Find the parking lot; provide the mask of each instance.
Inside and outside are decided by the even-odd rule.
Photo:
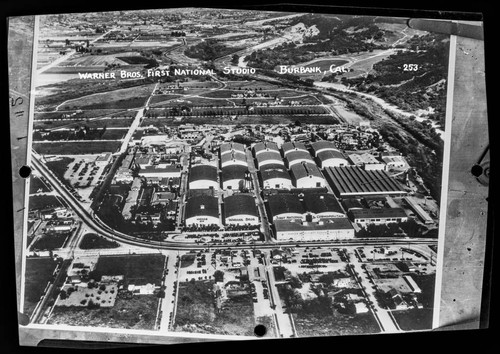
[[[81,196],[83,201],[89,201],[89,196],[95,186],[99,184],[104,180],[105,176],[104,172],[106,168],[106,165],[95,165],[95,157],[87,155],[85,156],[75,156],[75,160],[69,164],[64,176]]]

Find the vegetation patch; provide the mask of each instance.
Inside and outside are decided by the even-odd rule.
[[[111,248],[115,248],[119,247],[119,244],[115,241],[108,240],[108,239],[102,236],[97,235],[97,234],[90,233],[84,235],[82,240],[80,243],[79,247],[82,249],[96,249]]]

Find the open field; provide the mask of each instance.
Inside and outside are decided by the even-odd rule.
[[[144,284],[151,283],[159,285],[161,281],[165,260],[165,256],[160,254],[148,254],[144,255],[109,256],[101,256],[98,261],[96,267],[92,273],[92,278],[99,281],[102,275],[124,275],[126,282],[136,284],[139,282]]]
[[[153,330],[155,322],[158,303],[158,299],[156,295],[137,295],[129,299],[117,298],[114,306],[110,308],[102,308],[94,309],[75,307],[55,307],[53,312],[47,323],[50,324],[60,324],[78,326],[107,327],[112,328],[142,329]]]
[[[260,90],[262,87],[262,90],[276,90],[280,89],[280,86],[266,82],[252,80],[254,81],[233,81],[227,82],[227,86],[226,89],[231,90],[239,90],[240,87],[242,90],[249,89],[254,89]]]
[[[151,98],[150,103],[150,105],[152,105],[166,101],[172,100],[173,99],[177,99],[181,97],[182,97],[182,95],[174,94],[162,94],[158,95],[155,95]]]
[[[252,300],[249,294],[239,296],[225,301],[220,312],[216,312],[213,295],[213,280],[207,281],[197,281],[183,282],[179,283],[179,291],[176,317],[175,318],[175,330],[202,333],[222,334],[231,335],[253,335],[253,329],[255,325]]]
[[[24,305],[24,313],[30,317],[43,292],[49,281],[52,281],[52,275],[57,265],[56,261],[49,257],[45,258],[27,258],[26,261],[25,282]]]
[[[46,155],[68,155],[91,154],[96,154],[104,152],[110,152],[115,153],[120,147],[122,143],[115,141],[104,142],[100,141],[97,142],[93,141],[87,141],[87,142],[53,143],[33,143],[33,147],[39,154]]]
[[[348,63],[348,61],[347,60],[339,59],[324,59],[316,61],[315,61],[302,66],[307,67],[319,67],[322,72],[325,71],[329,71],[331,64],[335,67],[341,66]]]

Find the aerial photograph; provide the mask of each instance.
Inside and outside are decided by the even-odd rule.
[[[265,329],[256,336],[270,338],[352,335],[430,330],[433,323],[442,176],[449,47],[450,36],[412,29],[403,21],[388,17],[198,8],[175,8],[150,10],[38,15],[33,89],[35,100],[29,144],[32,172],[29,181],[28,216],[25,228],[21,311],[29,317],[30,325],[56,329],[76,328],[91,333],[95,328],[170,336],[192,335],[207,338],[255,338],[258,327]]]

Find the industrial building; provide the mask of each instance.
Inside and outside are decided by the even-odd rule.
[[[231,143],[224,143],[220,145],[220,155],[222,156],[228,153],[235,152],[239,152],[245,154],[245,148],[243,144],[234,142],[229,142]]]
[[[244,152],[232,151],[221,155],[221,168],[223,168],[230,165],[235,165],[248,166],[246,158],[246,154]]]
[[[404,157],[397,155],[393,156],[382,156],[381,159],[386,165],[386,169],[389,170],[393,169],[402,170],[409,168],[409,166],[406,161]]]
[[[356,210],[363,209],[364,207],[361,202],[357,199],[353,198],[346,198],[342,200],[342,204],[344,208],[344,210],[348,212],[352,210]]]
[[[141,176],[147,178],[180,178],[181,172],[181,168],[175,165],[168,165],[164,167],[152,166],[146,166],[145,168],[141,168],[138,173],[140,177]]]
[[[337,240],[350,239],[354,238],[354,229],[353,227],[347,218],[338,218],[334,219],[327,219],[314,222],[295,220],[276,220],[274,224],[276,232],[276,239],[279,241],[286,240],[301,241],[332,240]]]
[[[188,227],[195,226],[199,226],[220,225],[219,215],[219,211],[218,198],[205,195],[201,195],[187,199],[185,206],[185,225]]]
[[[302,198],[303,202],[306,212],[314,218],[314,219],[319,218],[323,219],[334,218],[344,218],[347,216],[334,195],[327,193],[305,193]]]
[[[274,150],[271,150],[267,151],[263,151],[256,155],[257,162],[257,166],[259,169],[266,165],[273,164],[284,165],[282,158],[279,152]]]
[[[292,180],[292,182],[295,188],[319,188],[326,187],[327,183],[318,167],[312,163],[303,162],[295,164],[291,165],[290,173]]]
[[[247,166],[237,165],[229,165],[222,168],[222,185],[224,190],[229,189],[236,190],[240,190],[244,188],[250,188],[250,178]]]
[[[409,219],[403,208],[378,208],[376,209],[361,209],[351,210],[348,214],[353,222],[364,226],[368,224],[383,224],[399,222],[405,222]]]
[[[307,162],[313,164],[315,164],[314,159],[313,161],[312,157],[309,152],[300,150],[295,150],[288,152],[288,153],[285,157],[285,159],[287,163],[288,168],[291,168],[293,165],[298,164],[302,162]]]
[[[267,151],[274,151],[279,153],[279,149],[277,144],[273,142],[267,141],[263,142],[260,142],[254,145],[253,148],[254,152],[254,156],[256,157],[260,154]]]
[[[224,225],[259,225],[259,217],[254,197],[249,194],[236,194],[224,198]]]
[[[268,164],[260,168],[260,173],[261,181],[263,189],[292,189],[292,182],[289,174],[283,164]]]
[[[281,148],[282,148],[284,156],[287,156],[287,154],[293,151],[302,151],[308,153],[308,151],[303,143],[299,142],[287,142],[283,144]]]
[[[291,220],[289,219],[302,220],[306,212],[297,194],[289,193],[279,193],[277,194],[269,195],[268,200],[268,204],[270,216],[270,220],[274,221],[279,220]]]
[[[382,162],[378,160],[372,155],[368,153],[365,153],[361,154],[349,154],[348,157],[352,164],[360,167],[364,169],[365,170],[384,170],[386,167],[385,163]]]
[[[192,166],[189,172],[189,189],[207,189],[211,188],[217,190],[219,189],[218,175],[218,171],[216,167],[211,165],[196,165]]]
[[[348,162],[342,153],[337,150],[330,149],[328,150],[323,150],[317,153],[316,157],[317,157],[318,164],[322,169],[326,167],[338,167],[347,166]]]
[[[344,167],[328,167],[324,169],[324,175],[337,197],[342,198],[349,197],[373,195],[393,195],[402,196],[407,194],[403,186],[384,171],[375,170],[369,171],[363,169],[355,166],[346,166]]]
[[[411,197],[404,197],[404,199],[403,199],[407,204],[417,215],[421,221],[425,224],[430,224],[434,223],[434,221],[424,209]]]
[[[329,141],[321,140],[322,141],[312,142],[311,146],[314,156],[318,156],[319,153],[325,151],[338,151],[334,143]]]

